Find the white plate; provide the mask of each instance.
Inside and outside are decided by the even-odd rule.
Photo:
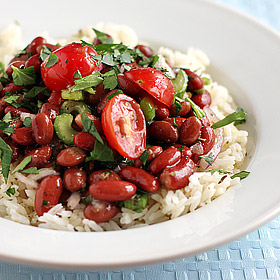
[[[191,46],[204,50],[210,57],[212,64],[210,71],[216,80],[230,89],[238,105],[242,106],[249,114],[247,126],[250,133],[249,146],[249,168],[252,174],[237,187],[232,189],[209,205],[177,219],[148,227],[123,231],[99,233],[78,233],[39,229],[22,225],[0,218],[1,237],[0,256],[3,260],[44,266],[93,269],[134,266],[154,263],[187,256],[211,249],[238,238],[259,227],[280,213],[279,160],[279,129],[280,109],[279,81],[280,39],[278,34],[248,17],[214,3],[200,0],[148,0],[136,1],[126,0],[88,1],[84,0],[74,1],[32,1],[6,1],[1,7],[1,28],[15,19],[22,25],[24,35],[28,40],[47,29],[52,36],[67,36],[80,28],[100,21],[127,24],[134,28],[140,38],[183,50]]]

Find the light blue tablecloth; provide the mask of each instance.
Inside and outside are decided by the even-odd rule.
[[[198,279],[203,280],[230,280],[257,279],[261,280],[270,279],[280,279],[280,216],[265,226],[241,239],[220,248],[196,256],[158,265],[118,271],[102,272],[86,272],[80,273],[48,270],[36,268],[36,269],[25,266],[0,263],[0,280],[107,280],[194,280]],[[253,16],[280,31],[280,0],[218,0],[223,3],[243,11]]]

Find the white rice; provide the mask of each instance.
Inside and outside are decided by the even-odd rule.
[[[27,176],[17,173],[9,176],[9,182],[5,184],[4,179],[0,175],[0,216],[21,223],[51,229],[71,231],[103,231],[124,229],[149,225],[169,220],[193,211],[209,203],[227,191],[227,189],[239,183],[239,178],[231,179],[229,174],[224,174],[205,172],[196,172],[191,176],[189,185],[182,189],[174,191],[163,189],[150,195],[149,206],[139,214],[129,209],[122,208],[120,213],[109,222],[99,224],[85,218],[83,214],[84,205],[78,203],[80,197],[75,193],[68,199],[68,207],[75,210],[67,210],[59,203],[42,216],[38,217],[34,208],[35,193],[38,185],[37,181],[49,175],[58,173],[52,169],[41,169],[40,174]],[[236,128],[233,124],[224,127],[225,139],[222,151],[210,169],[223,169],[233,173],[239,172],[246,155],[247,132]],[[204,72],[209,64],[209,59],[201,50],[189,49],[185,52],[174,51],[161,46],[157,53],[161,55],[161,67],[182,67],[197,71],[204,76],[211,77]],[[4,61],[5,65],[22,46],[20,29],[18,24],[12,24],[0,33],[0,61]],[[220,119],[236,110],[236,107],[227,89],[211,80],[211,84],[207,88],[212,98],[212,109]],[[110,34],[116,42],[121,42],[132,47],[138,44],[138,38],[132,29],[126,26],[99,23],[95,28]],[[92,42],[95,35],[89,26],[66,40],[59,40],[63,43],[82,40]],[[15,195],[8,196],[6,191],[10,188],[15,189]],[[54,41],[43,34],[52,43]]]

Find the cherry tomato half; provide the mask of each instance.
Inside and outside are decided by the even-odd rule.
[[[94,60],[89,56],[98,54],[92,47],[78,43],[71,43],[54,51],[53,54],[55,54],[58,60],[54,65],[46,68],[47,64],[49,60],[49,55],[41,65],[41,72],[43,80],[46,85],[50,90],[59,91],[66,88],[66,87],[74,85],[75,78],[73,77],[75,73],[79,74],[83,77],[87,76],[99,70],[99,68]]]
[[[141,109],[139,104],[135,102],[132,98],[124,94],[119,94],[110,99],[110,100],[106,105],[102,113],[102,124],[105,136],[108,141],[110,146],[114,149],[118,151],[123,157],[134,159],[139,158],[144,151],[146,143],[146,124],[144,115]]]
[[[143,89],[159,101],[166,105],[170,108],[173,102],[174,89],[171,80],[167,77],[159,70],[152,68],[139,68],[137,69],[132,69],[124,74],[127,78],[137,84]]]

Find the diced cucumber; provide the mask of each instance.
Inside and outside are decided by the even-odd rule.
[[[60,140],[61,140],[67,145],[72,145],[74,144],[73,139],[77,131],[72,128],[73,116],[70,114],[68,114],[64,113],[64,114],[57,116],[54,122],[54,127],[56,134]]]
[[[138,213],[141,213],[146,207],[148,203],[148,194],[146,193],[142,194],[138,194],[134,197],[130,199],[120,202],[120,206],[123,207],[130,209]]]
[[[140,106],[145,116],[147,122],[148,121],[153,120],[156,114],[155,111],[156,111],[155,106],[151,98],[147,97],[144,97],[140,102]]]
[[[172,80],[172,81],[174,87],[175,93],[181,93],[186,92],[188,84],[188,76],[184,70],[180,69],[175,79]]]
[[[83,102],[81,101],[67,100],[69,101],[65,101],[62,105],[60,111],[61,114],[65,113],[69,114],[74,113],[80,114],[78,113],[91,113],[91,111],[87,105]]]
[[[62,89],[61,94],[63,99],[78,101],[84,100],[84,95],[83,91],[80,90],[71,92],[71,90],[67,89],[63,90]]]

